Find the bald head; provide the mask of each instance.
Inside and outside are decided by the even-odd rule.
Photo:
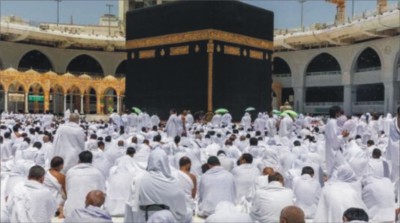
[[[104,204],[105,200],[105,195],[102,191],[98,190],[93,190],[89,192],[86,197],[86,201],[85,202],[86,206],[92,205],[93,206],[100,207]]]
[[[79,121],[79,115],[75,113],[71,113],[73,114],[70,114],[69,119],[70,122],[73,122],[78,123]]]
[[[48,135],[44,135],[43,138],[43,142],[45,143],[50,141],[50,139]]]
[[[272,175],[274,172],[273,168],[269,167],[265,167],[263,170],[263,175],[266,175],[264,176],[268,175]]]
[[[281,211],[280,218],[280,223],[305,223],[305,216],[303,211],[299,207],[293,206],[287,206]]]

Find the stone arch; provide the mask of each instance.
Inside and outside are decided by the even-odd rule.
[[[26,91],[26,89],[24,85],[18,81],[15,81],[11,83],[8,86],[7,92],[8,91],[15,91],[16,89],[21,90],[24,92]]]
[[[380,56],[377,50],[376,50],[372,47],[367,47],[362,50],[357,55],[354,60],[353,67],[354,72],[361,72],[373,70],[380,70],[382,65],[381,57]]]
[[[44,88],[41,83],[37,82],[32,82],[34,83],[29,84],[28,88],[29,90],[33,87],[38,87],[42,88],[43,91],[44,89]]]
[[[81,93],[81,89],[77,86],[75,85],[70,86],[67,90],[67,93],[73,93],[80,94]]]
[[[121,62],[118,66],[115,72],[115,77],[122,78],[126,76],[126,72],[127,60],[125,60]]]
[[[46,72],[50,70],[54,70],[54,68],[53,64],[47,55],[42,52],[38,50],[31,50],[23,55],[19,61],[18,68],[18,69],[22,70],[26,70],[33,69],[33,70]]]
[[[75,74],[87,74],[91,76],[104,76],[104,70],[100,62],[93,57],[86,54],[82,54],[73,58],[68,64],[67,67],[67,72],[69,72]]]
[[[117,91],[114,87],[108,86],[108,88],[107,86],[103,92],[103,95],[107,95],[105,94],[110,93],[110,91],[116,92],[115,93],[115,95],[117,95]]]
[[[310,61],[306,67],[306,76],[309,76],[321,74],[339,74],[341,73],[341,69],[340,65],[338,61],[335,57],[328,53],[324,52],[325,53],[321,53],[316,56],[311,60]]]
[[[58,91],[63,94],[67,91],[62,87],[63,86],[57,83],[56,83],[52,85],[51,85],[50,89],[54,89]]]
[[[291,76],[291,69],[288,63],[283,59],[279,57],[274,57],[273,62],[273,75],[280,76]]]

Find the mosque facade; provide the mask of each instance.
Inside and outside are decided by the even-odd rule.
[[[272,88],[273,92],[273,108],[278,108],[287,101],[299,112],[316,114],[325,113],[331,105],[340,105],[347,115],[368,112],[393,113],[400,104],[400,5],[396,4],[355,18],[342,24],[327,25],[318,23],[306,29],[288,30],[276,30],[274,40]],[[10,19],[6,20],[1,20],[0,63],[0,110],[28,112],[38,112],[49,110],[57,113],[67,108],[89,114],[107,114],[112,109],[122,111],[124,102],[126,54],[125,49],[125,38],[119,27],[111,27],[115,32],[107,33],[108,27],[100,27],[54,26],[50,24],[34,26]],[[163,1],[149,2],[144,1],[143,4],[157,4]],[[44,96],[35,102],[34,95]],[[104,99],[106,94],[113,99]],[[55,96],[57,91],[59,96]]]

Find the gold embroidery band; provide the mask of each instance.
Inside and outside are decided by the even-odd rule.
[[[250,58],[256,59],[263,60],[263,52],[254,50],[250,50]]]
[[[247,36],[239,34],[233,33],[212,29],[203,29],[205,30],[200,30],[181,33],[171,34],[153,37],[131,40],[126,41],[126,49],[134,49],[150,47],[165,45],[183,43],[196,41],[209,40],[223,41],[225,42],[243,45],[256,48],[269,50],[273,50],[273,42],[265,40]]]
[[[139,51],[139,58],[142,59],[154,58],[155,56],[155,50],[142,50],[144,51]]]
[[[208,45],[207,43],[208,62],[208,101],[207,99],[208,105],[208,112],[212,112],[213,110],[213,58],[214,48],[214,44],[212,40],[209,40]]]
[[[184,55],[189,54],[189,46],[181,46],[177,47],[171,47],[170,50],[170,54],[171,56]]]
[[[224,46],[224,53],[230,55],[240,56],[240,48],[238,47],[228,46]]]

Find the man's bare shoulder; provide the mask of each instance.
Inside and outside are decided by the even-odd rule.
[[[196,176],[193,174],[189,172],[190,173],[187,173],[192,180],[194,182],[198,181],[197,180]]]

